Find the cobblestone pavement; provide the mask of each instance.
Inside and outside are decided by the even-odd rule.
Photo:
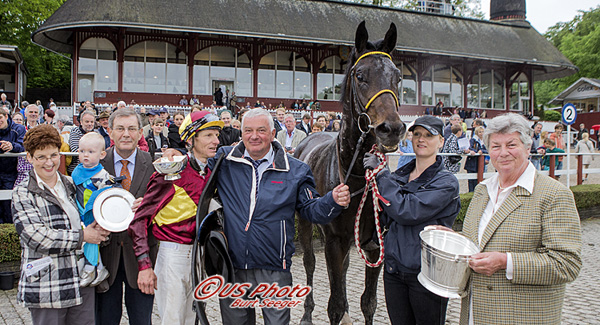
[[[600,324],[600,282],[596,271],[600,269],[600,219],[589,219],[582,221],[583,235],[583,267],[579,276],[576,281],[568,285],[563,310],[563,324],[575,325],[584,324]],[[354,249],[350,254],[350,265],[347,277],[350,314],[353,323],[360,324],[364,322],[360,309],[360,297],[362,293],[362,284],[364,280],[364,265]],[[313,324],[329,324],[326,309],[329,294],[328,283],[323,252],[318,252],[316,256],[317,262],[317,269],[315,275],[314,291],[316,304],[313,314]],[[31,319],[28,310],[16,304],[16,289],[7,291],[0,291],[0,325],[31,324]],[[389,324],[385,305],[382,280],[380,276],[378,295],[378,306],[375,316],[375,324]],[[295,283],[301,284],[305,283],[305,275],[301,256],[294,256],[292,270]],[[447,324],[458,324],[460,301],[455,299],[450,301],[448,308]],[[220,324],[220,319],[217,301],[212,299],[207,306],[207,310],[211,324]],[[298,324],[303,314],[303,306],[292,309],[291,324]],[[159,324],[160,320],[155,306],[153,314],[153,324]],[[258,311],[257,316],[258,323],[263,324],[262,315]],[[122,324],[127,324],[127,314],[124,310]]]

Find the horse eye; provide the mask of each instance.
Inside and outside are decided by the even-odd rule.
[[[357,73],[356,77],[359,82],[363,82],[364,80],[363,74],[361,73]]]

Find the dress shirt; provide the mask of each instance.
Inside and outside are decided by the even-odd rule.
[[[292,140],[296,129],[294,129],[291,133],[286,130],[288,129],[284,129],[286,132],[285,147],[292,147]]]
[[[54,187],[50,187],[46,182],[44,182],[34,170],[34,174],[35,174],[38,185],[42,190],[46,189],[50,191],[54,197],[58,200],[61,206],[67,215],[69,219],[71,225],[71,229],[75,230],[81,228],[81,219],[79,213],[72,200],[68,196],[65,186],[57,172],[57,181]]]
[[[122,164],[121,160],[125,159],[125,160],[129,161],[127,167],[131,176],[133,182],[134,169],[137,152],[137,148],[128,158],[123,158],[118,154],[116,148],[114,151],[114,157],[115,175],[120,175],[123,164]]]
[[[258,183],[259,185],[263,174],[269,166],[273,165],[274,157],[274,153],[272,145],[271,145],[269,150],[268,153],[264,156],[256,160],[265,159],[267,160],[265,161],[264,161],[259,165],[258,170],[259,180],[258,178]],[[248,151],[246,150],[245,149],[244,156],[245,157],[251,157]],[[258,193],[258,188],[257,191]]]

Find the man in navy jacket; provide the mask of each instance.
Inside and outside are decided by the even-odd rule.
[[[17,157],[11,157],[3,158],[1,154],[7,152],[16,153],[24,152],[23,139],[26,131],[24,126],[13,122],[6,111],[0,108],[0,164],[3,168],[0,168],[0,190],[12,190],[17,176]],[[11,204],[11,200],[2,200],[0,203],[0,223],[12,223]]]
[[[250,283],[254,287],[261,283],[276,284],[280,287],[292,285],[291,266],[291,258],[295,250],[293,239],[295,232],[294,217],[297,210],[302,217],[314,223],[329,223],[351,201],[348,186],[341,184],[321,198],[317,193],[312,173],[308,165],[286,154],[284,149],[276,140],[274,123],[269,113],[262,109],[254,109],[245,114],[242,124],[242,141],[234,147],[221,147],[213,159],[209,159],[207,168],[212,168],[216,160],[222,153],[226,155],[218,171],[217,188],[223,205],[224,215],[224,229],[229,245],[229,251],[235,270],[235,280],[239,283]],[[254,308],[230,308],[233,299],[227,298],[220,301],[223,324],[253,324],[255,319]],[[265,324],[287,324],[290,320],[290,308],[262,308]]]

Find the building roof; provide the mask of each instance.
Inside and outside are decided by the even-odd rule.
[[[0,64],[5,63],[12,64],[16,64],[20,65],[20,69],[27,74],[30,74],[26,66],[22,55],[17,46],[9,45],[4,45],[0,44]]]
[[[31,36],[34,42],[53,51],[71,53],[74,41],[73,29],[80,27],[125,27],[262,38],[280,39],[314,43],[353,45],[356,26],[365,19],[370,34],[382,38],[392,21],[398,28],[397,49],[401,51],[534,65],[534,80],[542,80],[567,76],[576,72],[577,68],[549,42],[525,21],[513,24],[466,18],[335,1],[315,0],[208,0],[199,1],[178,0],[68,0]]]
[[[553,105],[562,105],[564,101],[568,97],[572,97],[576,99],[597,98],[598,96],[598,90],[600,90],[600,79],[586,78],[582,77],[567,88],[550,101],[548,104]],[[569,96],[572,92],[583,86],[583,85],[588,84],[594,88],[590,89],[581,89],[584,90],[594,90],[593,93],[586,94],[582,94],[578,96]]]

